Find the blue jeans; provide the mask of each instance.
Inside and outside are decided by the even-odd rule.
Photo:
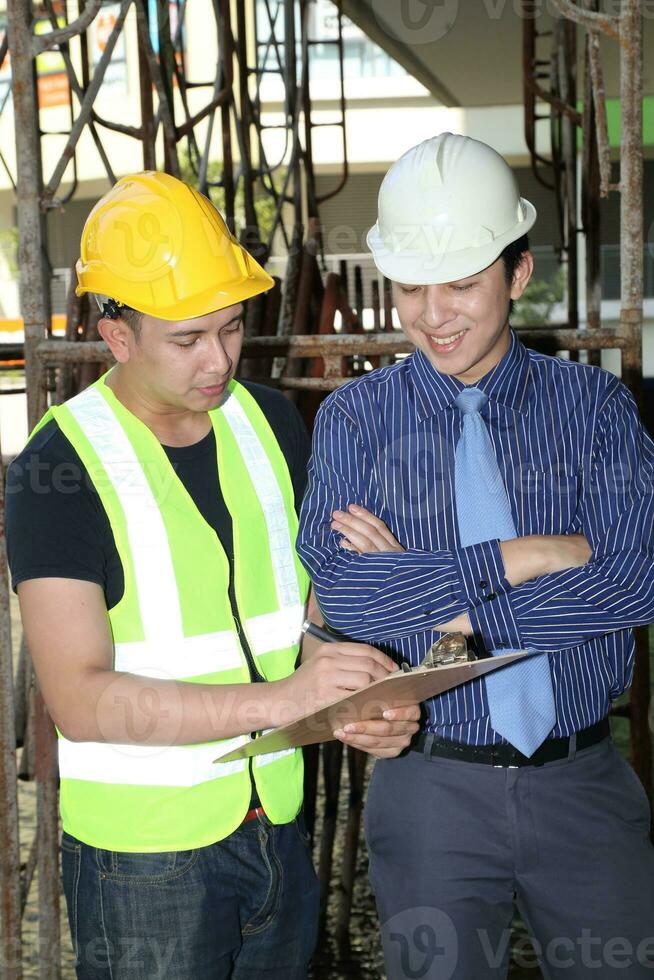
[[[242,826],[225,840],[195,850],[158,853],[113,852],[89,846],[64,833],[62,837],[63,881],[79,980],[252,980],[263,977],[273,980],[304,980],[316,938],[318,910],[318,886],[302,816],[285,825],[273,826],[264,815]]]

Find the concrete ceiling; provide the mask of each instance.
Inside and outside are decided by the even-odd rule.
[[[343,0],[343,12],[429,90],[438,101],[448,106],[476,106],[517,104],[523,102],[522,57],[523,16],[521,0]],[[618,43],[608,38],[601,41],[607,97],[617,97],[619,93],[619,62]],[[652,63],[654,52],[654,18],[644,17],[645,94],[654,94]],[[533,0],[537,30],[545,31],[552,28],[551,4],[545,0]],[[538,47],[538,56],[549,60],[552,39],[544,37]],[[581,41],[583,31],[579,28],[578,37]]]

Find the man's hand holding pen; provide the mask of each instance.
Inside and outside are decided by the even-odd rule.
[[[304,632],[322,641],[302,662],[294,673],[278,683],[284,687],[284,697],[279,702],[285,712],[278,720],[279,725],[286,724],[387,676],[398,670],[397,664],[388,656],[368,644],[345,641],[306,621]],[[380,758],[396,757],[407,746],[418,729],[419,704],[406,707],[386,710],[382,719],[354,722],[334,731],[334,737],[346,744]]]

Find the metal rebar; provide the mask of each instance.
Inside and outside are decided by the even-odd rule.
[[[392,330],[379,333],[369,331],[356,335],[343,334],[337,335],[274,336],[246,338],[243,343],[243,356],[254,357],[288,356],[301,357],[388,355],[411,352],[413,345],[400,330]],[[547,342],[557,350],[625,349],[630,341],[620,330],[606,327],[591,331],[571,330],[563,325],[538,328],[530,327],[517,329],[518,336],[527,344]],[[53,340],[41,342],[35,354],[42,364],[55,365],[70,363],[94,363],[105,366],[115,362],[104,341],[90,341],[82,344]]]
[[[31,47],[32,29],[30,8],[21,0],[9,0],[7,7],[7,28],[12,59],[12,88],[14,107],[17,172],[16,206],[19,236],[18,257],[21,309],[24,325],[25,347],[25,379],[27,391],[28,427],[32,428],[39,419],[41,377],[40,361],[34,356],[35,348],[46,334],[50,318],[49,298],[50,294],[45,245],[46,241],[44,217],[39,206],[42,189],[42,173],[36,69]]]
[[[39,944],[38,957],[40,980],[61,980],[60,896],[58,830],[58,786],[56,752],[56,734],[41,694],[37,688],[35,700],[36,717],[35,726],[37,821],[37,859],[39,920],[38,925]]]
[[[139,92],[141,119],[141,129],[143,164],[144,170],[156,170],[154,114],[153,109],[152,82],[144,37],[149,33],[148,14],[147,8],[136,7],[136,16],[145,18],[145,31],[137,31],[137,43],[139,74]]]
[[[60,46],[86,30],[100,10],[103,0],[89,0],[88,4],[78,18],[65,27],[57,29],[45,34],[34,36],[32,40],[32,49],[34,58],[56,46]]]
[[[7,980],[22,980],[21,951],[21,920],[22,916],[20,882],[19,814],[18,809],[16,757],[16,735],[13,694],[14,694],[10,600],[5,542],[5,518],[4,473],[0,448],[0,801],[0,838],[3,852],[0,864],[0,934],[2,941],[0,956],[3,977]]]
[[[123,24],[132,0],[122,0],[121,7],[101,58],[95,69],[91,82],[80,107],[80,112],[71,129],[70,134],[49,182],[43,193],[43,199],[46,204],[52,201],[84,128],[91,118],[92,107],[101,86],[119,36],[122,30]]]
[[[642,212],[643,206],[643,157],[642,134],[643,68],[643,14],[640,0],[625,0],[622,6],[620,32],[622,41],[621,56],[621,145],[620,170],[621,209],[620,213],[621,275],[621,303],[620,326],[628,342],[622,357],[623,379],[632,389],[642,411],[642,338],[644,249]],[[649,724],[650,682],[649,652],[647,629],[636,630],[636,660],[631,695],[631,747],[633,764],[650,797],[652,792],[652,750]]]
[[[589,32],[587,49],[595,115],[595,126],[598,158],[599,162],[600,188],[599,192],[601,197],[608,197],[611,181],[611,168],[605,93],[599,38],[597,31]]]
[[[561,130],[561,150],[564,170],[563,174],[565,227],[564,238],[566,254],[567,289],[566,287],[568,324],[571,329],[578,329],[578,247],[577,224],[577,124],[567,116],[563,116],[560,122]],[[561,97],[565,105],[575,106],[576,99],[576,25],[570,21],[562,20],[557,23],[556,28],[558,39],[558,80]]]
[[[324,794],[323,821],[318,868],[318,876],[320,887],[319,927],[322,932],[325,927],[333,862],[333,854],[338,815],[338,805],[340,790],[343,750],[343,743],[339,741],[323,743],[322,748]]]
[[[147,15],[147,0],[135,0],[138,12],[137,21],[137,28],[141,43],[141,49],[145,54],[151,78],[154,83],[159,101],[158,112],[160,116],[164,135],[164,151],[166,167],[173,176],[180,176],[179,165],[177,155],[177,144],[174,117],[174,102],[169,102],[167,89],[157,56],[153,50],[150,38]]]
[[[345,827],[335,931],[337,942],[340,950],[345,953],[349,946],[349,933],[358,853],[359,849],[361,820],[363,808],[365,775],[368,757],[366,753],[349,746],[347,750],[349,782],[348,813]]]
[[[74,92],[81,104],[84,98],[84,91],[78,80],[69,52],[68,42],[60,42],[60,53],[65,65],[69,86]],[[99,135],[92,119],[88,123],[91,135],[111,185],[115,182],[116,178]],[[53,4],[53,0],[45,0],[46,9],[53,27],[57,24],[57,16]],[[71,101],[71,113],[72,111],[72,99]]]
[[[598,147],[595,135],[596,116],[593,87],[590,69],[589,48],[586,44],[584,71],[584,102],[582,146],[581,217],[585,239],[586,324],[589,330],[595,330],[601,327],[601,301],[602,295],[600,249],[600,216],[599,201],[600,191]],[[600,367],[601,359],[599,351],[588,351],[588,362]]]
[[[622,26],[619,18],[615,16],[609,16],[601,13],[579,8],[572,0],[552,0],[554,7],[565,17],[591,30],[598,30],[615,39],[620,39]]]

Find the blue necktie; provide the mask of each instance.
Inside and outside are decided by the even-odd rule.
[[[492,539],[506,540],[517,536],[506,491],[488,431],[480,413],[488,397],[478,388],[466,388],[457,396],[455,403],[463,415],[463,430],[455,452],[455,499],[461,546],[468,546]],[[549,734],[554,726],[556,717],[551,674],[547,655],[537,655],[489,674],[485,679],[492,728],[526,756],[530,756]],[[509,652],[496,649],[493,654]]]

